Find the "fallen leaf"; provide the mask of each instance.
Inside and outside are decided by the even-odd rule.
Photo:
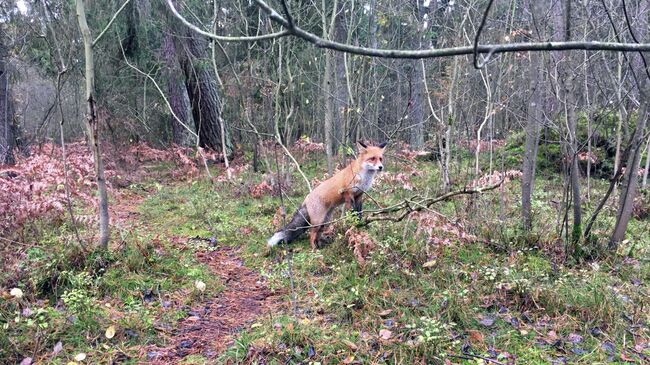
[[[636,362],[636,359],[629,357],[624,353],[622,351],[621,356],[621,360],[628,362]]]
[[[378,313],[379,316],[384,317],[390,315],[393,311],[393,309],[388,309],[384,310]]]
[[[484,326],[489,327],[493,325],[495,321],[495,319],[491,317],[487,317],[478,322]]]
[[[251,325],[251,329],[257,328],[262,326],[262,324],[258,323],[254,323]]]
[[[348,340],[343,340],[342,342],[346,345],[352,350],[355,350],[355,352],[358,348],[358,346],[354,343]]]
[[[640,353],[641,353],[645,350],[646,346],[644,344],[640,343],[639,343],[634,346],[634,350]]]
[[[578,347],[575,347],[571,349],[572,352],[577,355],[583,355],[587,353],[587,351],[582,348]]]
[[[115,336],[116,332],[116,329],[114,325],[112,325],[108,327],[105,332],[105,336],[107,339],[111,339]]]
[[[78,362],[84,361],[86,358],[87,357],[85,353],[77,353],[79,354],[75,355],[74,359]]]
[[[203,281],[199,280],[194,281],[195,287],[198,291],[203,292],[206,290],[206,285]]]
[[[573,333],[572,333],[567,337],[567,341],[568,341],[575,344],[578,343],[582,342],[583,338],[583,337],[577,334]]]
[[[351,355],[349,356],[343,360],[343,364],[351,364],[354,360],[355,359],[354,355]]]
[[[484,338],[483,334],[479,331],[475,330],[468,330],[469,337],[471,342],[475,344],[483,344],[484,342]]]
[[[615,351],[615,347],[611,342],[607,341],[601,344],[601,349],[603,349],[609,356],[614,355]]]
[[[386,329],[383,329],[379,331],[379,335],[382,339],[387,340],[388,340],[392,337],[392,333],[391,331]]]
[[[32,359],[31,357],[26,357],[28,358],[24,358],[20,363],[20,365],[31,365],[33,360]]]
[[[10,291],[10,295],[18,299],[20,299],[22,298],[24,294],[22,290],[19,288],[12,288]]]
[[[425,263],[423,265],[424,268],[428,268],[434,266],[436,264],[436,260],[430,260],[432,261],[428,261]]]
[[[60,341],[58,342],[57,342],[53,348],[52,352],[52,356],[56,356],[57,354],[61,352],[62,348],[62,342]]]

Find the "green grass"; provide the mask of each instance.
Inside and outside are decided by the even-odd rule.
[[[92,363],[108,363],[118,358],[136,363],[139,346],[158,342],[160,338],[156,327],[173,327],[178,319],[186,316],[172,306],[162,306],[167,302],[175,300],[188,305],[205,297],[217,295],[223,286],[206,267],[195,260],[193,251],[167,243],[153,230],[136,228],[124,234],[122,243],[113,250],[82,252],[73,240],[72,232],[60,228],[52,235],[41,237],[39,244],[26,250],[26,256],[21,265],[21,271],[3,281],[4,285],[21,288],[26,295],[21,299],[11,298],[0,299],[0,357],[11,363],[20,361],[25,357],[39,357],[51,364],[67,364],[77,353],[84,352]],[[206,282],[207,292],[199,295],[194,288],[195,279]],[[108,340],[103,334],[111,324],[117,328],[116,336]],[[57,342],[61,342],[62,349],[55,358],[49,355]]]
[[[565,245],[557,231],[557,214],[552,201],[562,201],[561,181],[538,174],[533,210],[535,229],[530,234],[521,231],[518,181],[508,183],[502,198],[497,191],[473,199],[461,198],[431,207],[444,216],[461,219],[467,231],[481,238],[474,242],[460,242],[452,237],[444,244],[429,243],[424,235],[416,235],[417,220],[371,225],[365,228],[378,246],[362,268],[344,241],[345,224],[337,228],[332,244],[313,252],[304,238],[291,245],[291,261],[297,301],[297,314],[290,309],[264,317],[242,331],[216,363],[312,363],[331,364],[345,362],[406,364],[422,362],[433,363],[478,363],[464,352],[487,357],[496,354],[499,361],[543,365],[561,357],[576,365],[623,360],[621,354],[634,358],[628,347],[650,342],[648,309],[650,275],[648,221],[631,221],[627,242],[615,253],[603,251],[604,243],[613,224],[613,208],[606,208],[594,228],[595,242],[580,242],[582,255],[564,254]],[[16,284],[30,293],[29,303],[46,300],[36,326],[12,322],[19,304],[11,301],[0,302],[0,322],[9,327],[0,334],[0,349],[19,348],[24,355],[35,347],[35,335],[43,348],[50,348],[61,339],[68,355],[85,351],[99,362],[124,351],[159,340],[153,324],[157,320],[172,326],[183,313],[162,310],[158,299],[146,304],[141,295],[148,290],[164,298],[192,291],[193,280],[204,280],[211,290],[204,297],[217,296],[221,286],[194,258],[194,252],[213,248],[196,242],[180,247],[167,243],[165,237],[216,238],[218,245],[238,246],[245,264],[257,270],[271,288],[285,290],[287,303],[291,298],[285,247],[266,252],[265,240],[273,231],[272,220],[281,200],[277,197],[251,198],[246,187],[262,182],[262,176],[246,171],[235,182],[211,184],[204,181],[172,184],[144,183],[149,195],[139,208],[143,225],[125,236],[125,242],[112,252],[81,255],[69,243],[61,244],[60,237],[70,237],[65,229],[41,240],[41,245],[29,252],[25,265],[28,269]],[[373,196],[385,206],[417,193],[436,195],[440,176],[433,163],[420,162],[414,166],[421,174],[410,179],[415,191],[405,190],[400,183],[378,185]],[[307,190],[294,172],[289,197],[284,199],[288,212],[296,208]],[[585,217],[589,216],[608,183],[593,180],[591,201],[584,204]],[[301,166],[310,177],[323,177],[324,162],[315,159]],[[120,331],[114,340],[103,338],[103,330],[110,324],[131,329],[136,336]],[[63,311],[56,309],[64,294],[76,289],[81,295],[70,300]],[[186,364],[211,363],[206,359],[195,355],[184,360]],[[73,323],[67,319],[73,307],[81,313]],[[402,166],[388,162],[387,171],[404,171]],[[602,345],[610,342],[615,349],[613,355]],[[434,231],[436,237],[449,238],[444,231]],[[49,324],[47,329],[37,329],[40,322]],[[189,295],[188,302],[202,299]],[[17,357],[17,351],[2,354]],[[472,171],[461,166],[457,171]]]

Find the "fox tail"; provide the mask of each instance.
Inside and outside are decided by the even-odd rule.
[[[293,241],[306,231],[309,226],[309,218],[306,206],[303,204],[296,212],[289,223],[284,227],[278,231],[266,241],[269,248],[275,246],[281,242],[287,244]]]

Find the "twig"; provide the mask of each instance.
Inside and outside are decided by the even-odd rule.
[[[104,35],[119,15],[125,8],[130,2],[132,0],[126,0],[123,4],[112,17],[106,26],[102,31],[95,39],[92,43],[92,47],[94,47]]]
[[[471,189],[465,188],[447,193],[434,198],[423,199],[419,201],[411,200],[406,200],[389,207],[377,210],[369,211],[368,217],[363,220],[359,225],[364,226],[376,221],[386,221],[399,222],[413,212],[420,211],[426,209],[433,204],[442,201],[447,200],[458,195],[471,195],[493,190],[502,185],[506,178],[503,178],[496,184],[489,186]],[[397,213],[402,212],[400,215],[396,216],[390,213]]]
[[[292,269],[292,251],[288,248],[286,254],[288,273],[290,281],[290,285],[292,296],[292,305],[294,316],[297,316],[298,311],[297,307],[297,303],[295,287]],[[277,179],[277,184],[279,192],[281,205],[281,209],[283,222],[283,227],[286,227],[286,208],[284,202],[281,182],[278,159],[277,152],[277,147],[274,147],[274,151],[276,167]]]
[[[464,355],[475,358],[481,359],[485,361],[500,365],[505,365],[505,364],[496,360],[488,358],[483,356],[477,355],[467,352],[463,352]],[[448,354],[448,356],[459,357],[458,355],[454,355]]]
[[[258,36],[245,36],[239,37],[219,36],[213,33],[208,32],[204,31],[198,27],[191,23],[181,15],[174,6],[171,0],[167,0],[168,7],[174,16],[182,22],[182,23],[193,31],[204,36],[220,41],[229,42],[250,42],[273,39],[278,38],[289,35],[291,33],[289,31],[285,30],[269,34],[262,35]]]
[[[479,27],[477,31],[474,39],[473,56],[473,62],[475,69],[481,69],[484,65],[489,59],[492,53],[488,53],[488,55],[484,61],[479,64],[478,57],[478,47],[479,43],[480,35],[484,27],[491,8],[494,0],[489,0],[480,23]]]
[[[465,55],[473,54],[475,52],[488,55],[488,59],[493,54],[529,51],[554,51],[577,50],[602,51],[635,52],[650,51],[650,43],[631,43],[588,41],[544,42],[514,43],[471,46],[452,47],[436,49],[410,50],[368,48],[327,40],[303,29],[288,21],[275,10],[262,0],[255,0],[258,6],[267,13],[270,19],[288,29],[263,36],[245,37],[222,37],[210,32],[206,32],[191,23],[177,12],[170,0],[167,1],[168,6],[175,17],[192,30],[204,36],[222,41],[233,42],[250,42],[273,39],[291,35],[295,36],[315,45],[316,47],[329,49],[364,56],[375,57],[409,59],[435,58]]]

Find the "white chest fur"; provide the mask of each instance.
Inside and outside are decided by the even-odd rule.
[[[369,191],[372,185],[377,171],[373,170],[363,169],[357,175],[356,183],[353,188],[353,192],[356,194],[357,193],[365,192]]]

